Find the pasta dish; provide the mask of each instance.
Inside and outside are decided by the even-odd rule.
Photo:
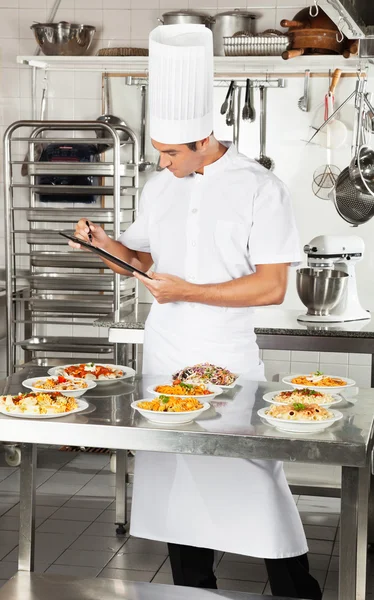
[[[173,379],[191,383],[209,383],[220,386],[227,386],[232,384],[237,380],[237,375],[233,374],[227,369],[216,366],[210,363],[202,363],[190,367],[186,367],[173,375]]]
[[[79,407],[78,406],[76,399],[71,397],[64,396],[58,392],[52,393],[36,393],[33,392],[25,394],[21,393],[15,396],[9,395],[0,397],[3,406],[7,412],[12,413],[30,415],[40,415],[68,413]]]
[[[172,385],[160,385],[155,387],[154,390],[155,392],[166,395],[189,396],[204,396],[213,395],[213,392],[206,388],[206,386],[202,384],[198,385],[188,384],[175,380]]]
[[[89,385],[84,381],[73,381],[66,378],[62,376],[52,377],[45,380],[39,380],[34,383],[32,387],[44,390],[67,391],[73,391],[82,389],[86,389]]]
[[[301,375],[293,378],[291,381],[292,384],[309,386],[313,384],[313,387],[337,387],[346,386],[347,382],[343,379],[326,376],[319,372],[317,372],[307,376]]]
[[[316,391],[305,388],[303,389],[299,389],[288,391],[283,391],[274,396],[273,399],[276,402],[281,402],[285,404],[291,404],[295,402],[300,402],[304,404],[318,404],[320,405],[332,403],[335,401],[334,397],[328,394],[326,394]]]
[[[270,409],[266,411],[267,416],[277,419],[296,421],[321,421],[333,418],[334,415],[328,410],[316,404],[293,403],[288,405],[282,406],[272,405]]]
[[[161,395],[157,399],[149,401],[142,401],[137,404],[139,408],[156,412],[175,412],[175,413],[191,411],[196,410],[203,408],[203,404],[200,403],[197,399],[193,398],[184,399],[179,397],[171,398],[167,396]]]
[[[87,363],[85,364],[73,365],[63,368],[61,372],[63,376],[80,378],[90,380],[99,380],[114,379],[122,377],[124,374],[122,370],[114,368],[110,365],[100,365],[93,363]]]

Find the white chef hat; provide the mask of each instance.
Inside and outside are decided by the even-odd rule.
[[[212,32],[203,25],[191,25],[162,25],[153,30],[150,35],[149,54],[149,98],[150,132],[151,138],[158,142],[168,144],[182,144],[200,140],[210,135],[213,129],[213,86],[214,72]]]

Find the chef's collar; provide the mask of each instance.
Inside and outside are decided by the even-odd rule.
[[[220,145],[221,144],[227,148],[227,150],[219,159],[212,163],[204,167],[204,174],[195,173],[194,176],[197,177],[210,176],[215,174],[225,169],[227,165],[233,158],[237,154],[237,150],[235,145],[231,142],[227,141],[220,141]]]

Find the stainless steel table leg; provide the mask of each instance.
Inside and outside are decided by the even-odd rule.
[[[21,449],[22,455],[20,467],[20,517],[19,542],[18,569],[22,571],[34,571],[35,539],[35,506],[36,486],[37,446],[34,444],[22,444]]]
[[[339,600],[365,600],[366,596],[367,545],[368,504],[369,498],[370,472],[369,467],[361,468],[342,467],[341,518],[339,576]]]
[[[369,506],[368,511],[369,515],[368,520],[368,542],[371,546],[371,550],[374,550],[374,476],[372,473],[370,483]]]
[[[124,535],[127,522],[127,450],[117,450],[116,454],[116,495],[115,499],[116,521],[117,528],[115,533]]]

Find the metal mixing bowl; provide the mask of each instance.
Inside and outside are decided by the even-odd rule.
[[[339,270],[329,269],[324,269],[302,268],[297,271],[296,281],[298,294],[302,302],[308,309],[308,315],[323,316],[328,315],[331,310],[339,304],[345,292],[348,281],[348,274]]]
[[[86,53],[92,42],[96,29],[95,27],[87,25],[67,23],[63,21],[55,24],[51,24],[37,23],[31,26],[38,44],[45,55],[78,56]]]

